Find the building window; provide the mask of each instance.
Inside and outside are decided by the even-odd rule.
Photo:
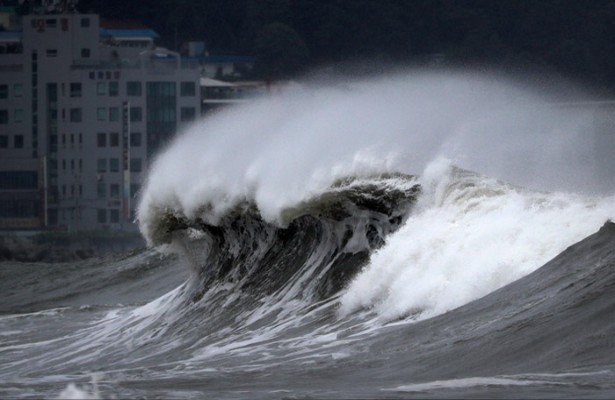
[[[119,109],[118,107],[110,107],[109,110],[109,121],[115,122],[119,121],[120,114]]]
[[[142,170],[142,162],[140,158],[131,158],[130,161],[130,171],[133,172],[141,172]]]
[[[131,198],[135,198],[139,192],[140,188],[140,185],[138,184],[131,184],[130,187],[130,196]]]
[[[22,109],[15,109],[14,112],[14,122],[17,123],[22,123],[24,120],[24,110]]]
[[[196,91],[195,88],[195,83],[193,82],[181,82],[180,85],[180,96],[184,97],[189,96],[195,96]]]
[[[8,135],[0,135],[0,148],[8,148]]]
[[[0,99],[4,99],[8,98],[8,85],[4,84],[0,84]]]
[[[142,142],[141,133],[139,132],[134,132],[130,134],[130,146],[133,147],[140,147]]]
[[[140,107],[131,107],[130,110],[130,121],[133,122],[141,122],[142,120],[142,108]]]
[[[70,111],[70,122],[82,122],[82,109],[80,108],[71,108]]]
[[[110,184],[110,197],[113,198],[118,198],[119,196],[119,184],[115,184]]]
[[[81,97],[82,95],[82,88],[81,83],[70,83],[70,97]]]
[[[106,223],[107,221],[106,214],[106,210],[104,209],[98,209],[97,212],[97,222],[100,223]]]
[[[46,56],[52,58],[57,57],[57,49],[47,49],[46,52]]]
[[[119,133],[115,132],[113,132],[109,134],[109,146],[112,147],[118,147],[119,145]]]
[[[84,28],[86,28],[90,26],[90,19],[88,18],[81,18],[80,22],[80,26]]]
[[[45,24],[47,28],[56,28],[57,26],[57,20],[55,19],[46,19]]]
[[[8,124],[8,110],[0,110],[0,124]]]
[[[183,122],[187,122],[194,121],[196,118],[196,112],[195,108],[191,107],[181,107],[180,112],[180,120]]]
[[[100,158],[98,159],[97,160],[97,171],[98,173],[102,173],[106,172],[107,168],[107,160],[104,158]]]
[[[30,190],[38,188],[38,173],[34,171],[0,171],[0,190],[13,190],[15,189],[20,190]]]
[[[147,92],[148,97],[172,96],[176,96],[176,83],[171,81],[167,82],[147,82]]]
[[[109,82],[109,86],[108,88],[109,92],[109,96],[113,96],[115,97],[119,95],[119,85],[117,81],[111,81],[113,82]]]
[[[17,148],[23,148],[24,146],[24,136],[22,135],[15,135],[14,138],[14,147]]]
[[[106,95],[106,82],[97,82],[97,95],[102,96]]]
[[[171,108],[164,108],[156,109],[152,108],[148,113],[148,122],[167,122],[176,123],[176,113],[175,109]]]
[[[23,95],[23,84],[19,83],[17,83],[13,85],[14,96],[17,97],[22,97]]]
[[[106,134],[104,133],[97,133],[97,147],[106,147]]]
[[[176,82],[147,82],[146,87],[146,104],[147,106],[144,117],[147,122],[147,137],[144,138],[148,155],[152,155],[169,140],[174,133],[177,127],[176,111],[177,109]]]
[[[110,172],[119,172],[119,158],[110,158],[109,161],[109,168]]]
[[[91,56],[91,52],[89,48],[82,48],[81,51],[81,57],[84,58],[90,58]]]
[[[111,223],[118,223],[119,221],[119,210],[115,209],[111,209],[110,211],[109,209],[109,218]]]
[[[129,81],[128,80],[126,90],[127,88],[127,95],[130,96],[141,96],[142,92],[142,87],[141,82],[137,81]]]
[[[107,115],[107,109],[104,107],[98,107],[97,110],[97,120],[100,121],[106,121]]]
[[[106,198],[106,184],[102,182],[99,182],[97,185],[97,197],[100,198]]]

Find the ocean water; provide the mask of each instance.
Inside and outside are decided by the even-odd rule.
[[[267,98],[214,114],[188,128],[156,158],[141,196],[137,219],[150,248],[137,254],[70,264],[0,263],[0,398],[209,398],[247,399],[340,398],[613,398],[615,394],[615,240],[612,140],[600,114],[590,107],[563,107],[555,100],[500,77],[464,73],[415,71],[380,77],[292,86]]]

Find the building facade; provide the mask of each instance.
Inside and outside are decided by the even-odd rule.
[[[21,32],[0,32],[0,228],[65,228],[69,230],[132,230],[137,196],[149,164],[157,152],[186,124],[196,119],[200,113],[199,64],[182,59],[178,53],[155,47],[156,33],[149,29],[106,27],[96,14],[62,13],[26,15],[21,19]]]

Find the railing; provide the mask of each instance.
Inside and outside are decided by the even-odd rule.
[[[102,62],[79,62],[75,63],[70,66],[71,70],[87,70],[96,69],[107,70],[137,69],[142,68],[136,60],[134,63],[120,62],[104,61]]]
[[[103,70],[146,69],[150,71],[162,73],[162,74],[171,73],[179,69],[186,70],[195,70],[199,68],[198,63],[192,60],[182,60],[178,62],[176,59],[154,59],[143,62],[139,60],[129,61],[131,62],[123,61],[119,62],[113,61],[89,62],[84,62],[80,61],[74,63],[70,66],[71,70],[84,70],[99,69]]]

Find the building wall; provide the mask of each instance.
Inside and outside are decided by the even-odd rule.
[[[2,171],[18,171],[36,173],[37,187],[28,189],[30,197],[36,197],[38,210],[28,224],[36,220],[39,226],[59,227],[71,230],[136,229],[133,219],[137,193],[145,177],[148,165],[157,151],[176,134],[184,119],[198,116],[200,101],[198,87],[199,69],[183,67],[179,58],[160,61],[150,48],[121,48],[123,62],[118,64],[116,55],[106,42],[100,41],[98,16],[93,14],[68,14],[64,15],[34,15],[23,17],[23,54],[0,55],[0,160],[0,208],[5,205],[5,216],[0,212],[0,228],[21,227],[14,218],[8,218],[9,198],[23,198],[23,190],[10,187],[10,179],[4,179],[6,187],[2,187]],[[157,93],[156,88],[167,88],[167,92]]]

